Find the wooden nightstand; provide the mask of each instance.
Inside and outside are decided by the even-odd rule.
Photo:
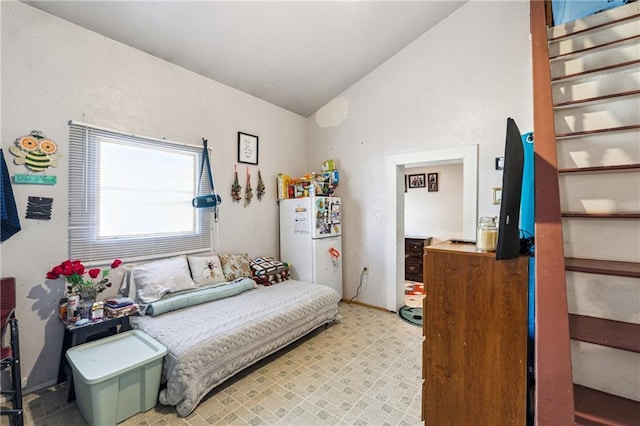
[[[433,237],[405,237],[405,280],[417,282],[423,282],[423,261],[424,247],[430,245]]]

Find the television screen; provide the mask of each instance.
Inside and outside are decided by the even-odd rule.
[[[511,117],[507,119],[502,190],[502,196],[498,227],[498,240],[496,250],[496,259],[500,260],[516,258],[520,253],[520,236],[519,225],[523,170],[524,164],[524,151],[520,132],[515,122]]]

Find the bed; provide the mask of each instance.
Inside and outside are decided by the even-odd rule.
[[[175,406],[179,416],[188,416],[212,389],[243,369],[284,347],[322,325],[329,324],[339,319],[338,309],[339,297],[334,290],[326,286],[291,280],[285,280],[274,285],[257,285],[253,279],[246,277],[215,287],[217,292],[237,293],[204,302],[201,295],[194,306],[187,306],[180,299],[188,298],[193,302],[193,294],[202,293],[203,289],[195,289],[181,292],[182,297],[173,300],[150,314],[131,318],[131,325],[151,336],[167,347],[168,351],[163,364],[162,381],[166,386],[161,389],[159,396],[160,403]],[[231,291],[234,287],[243,287],[242,291]]]

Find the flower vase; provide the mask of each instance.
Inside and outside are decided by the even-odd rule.
[[[95,292],[90,291],[86,291],[81,293],[81,299],[78,306],[78,309],[81,319],[87,319],[91,321],[92,317],[93,303],[94,305],[96,295]]]

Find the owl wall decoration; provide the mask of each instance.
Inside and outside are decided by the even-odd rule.
[[[28,135],[17,139],[14,146],[10,147],[9,150],[15,157],[14,162],[19,165],[23,164],[29,169],[36,172],[41,172],[50,167],[57,167],[57,160],[63,156],[57,152],[57,147],[56,143],[48,139],[42,132],[34,130]]]

